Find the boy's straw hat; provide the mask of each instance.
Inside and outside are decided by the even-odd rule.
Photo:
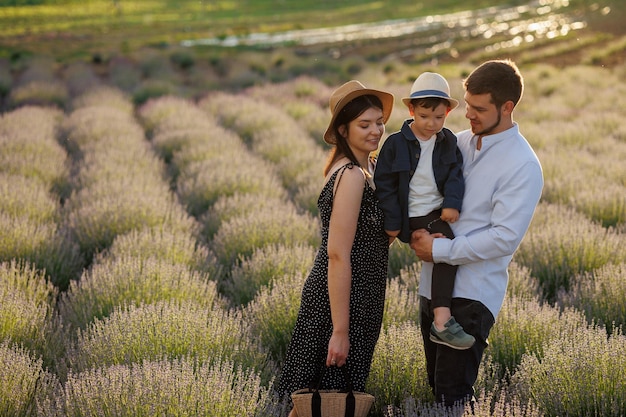
[[[439,74],[430,72],[424,72],[415,80],[412,86],[410,96],[402,98],[403,103],[408,107],[408,106],[413,99],[432,97],[442,98],[448,100],[450,104],[450,110],[452,110],[458,106],[459,101],[450,97],[450,90],[449,85],[445,78]]]
[[[394,102],[394,95],[380,90],[369,89],[359,82],[355,80],[351,80],[336,89],[331,95],[329,101],[329,106],[332,116],[331,120],[324,135],[324,140],[330,144],[336,144],[336,139],[332,127],[339,112],[352,100],[360,96],[367,95],[372,95],[376,96],[381,100],[383,107],[383,123],[386,123],[391,113]]]

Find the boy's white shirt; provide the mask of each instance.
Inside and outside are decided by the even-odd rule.
[[[417,138],[421,148],[419,161],[415,172],[411,178],[409,185],[409,205],[408,209],[409,213],[409,217],[417,217],[424,216],[436,209],[441,208],[443,201],[443,197],[437,188],[433,170],[432,158],[436,136],[432,136],[429,140],[424,140]]]

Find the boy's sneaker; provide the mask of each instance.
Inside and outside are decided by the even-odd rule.
[[[431,325],[430,334],[430,340],[435,343],[442,344],[458,350],[464,350],[470,348],[475,342],[475,338],[464,331],[461,325],[457,323],[452,316],[446,324],[445,322],[445,330],[441,331],[438,331],[434,324]]]

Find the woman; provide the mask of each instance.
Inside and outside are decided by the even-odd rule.
[[[305,388],[319,379],[324,367],[330,367],[325,372],[320,389],[340,389],[346,387],[340,367],[346,366],[355,390],[364,391],[375,346],[382,322],[387,273],[389,240],[383,229],[383,216],[374,193],[371,153],[377,150],[394,103],[394,96],[382,91],[367,89],[360,82],[352,80],[333,91],[329,101],[332,117],[323,139],[333,147],[324,170],[325,180],[318,202],[318,206],[322,223],[322,242],[313,267],[303,287],[301,305],[278,387],[279,395],[286,396],[298,389]],[[289,417],[296,417],[296,411],[292,410]]]

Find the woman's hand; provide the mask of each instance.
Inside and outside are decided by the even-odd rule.
[[[345,365],[349,350],[350,346],[349,338],[347,332],[333,332],[330,339],[328,347],[328,352],[326,360],[326,366],[336,366],[340,367]]]

